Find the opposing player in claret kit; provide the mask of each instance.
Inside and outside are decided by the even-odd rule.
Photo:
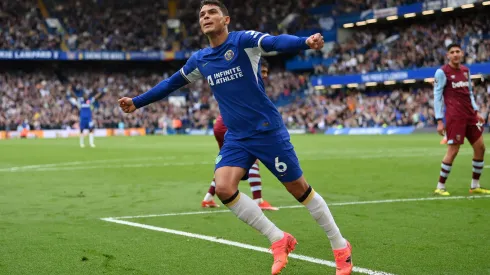
[[[352,249],[350,244],[342,235],[324,199],[307,183],[280,113],[266,94],[259,70],[259,60],[263,52],[293,52],[309,49],[320,50],[324,45],[323,37],[318,33],[307,38],[286,35],[272,36],[254,31],[228,32],[230,17],[225,6],[217,0],[203,0],[199,10],[199,21],[202,31],[208,38],[211,46],[194,53],[180,71],[160,83],[145,93],[133,98],[119,98],[119,104],[124,112],[129,113],[166,97],[173,91],[201,78],[206,78],[218,103],[224,123],[228,129],[225,138],[225,142],[216,159],[215,173],[216,195],[238,218],[257,230],[269,239],[273,256],[272,274],[279,274],[287,264],[289,253],[294,250],[297,242],[292,235],[281,230],[266,217],[258,205],[249,197],[238,191],[238,184],[258,158],[279,180],[293,196],[308,209],[312,216],[323,229],[330,241],[337,267],[336,274],[341,275],[351,274],[353,267],[351,256]]]
[[[259,206],[263,210],[274,210],[272,211],[280,210],[276,207],[273,207],[269,202],[263,199],[262,194],[262,179],[260,173],[259,161],[257,160],[249,170],[246,177],[249,183],[251,190],[253,199]],[[218,144],[219,149],[221,149],[224,143],[225,135],[228,129],[224,123],[221,114],[217,118],[213,128],[215,138]],[[214,200],[215,191],[216,187],[215,178],[213,178],[210,186],[202,202],[201,201],[201,206],[205,208],[214,208],[219,206]],[[264,81],[268,78],[269,67],[267,61],[261,57],[260,62],[260,66],[261,76]]]
[[[472,165],[473,169],[472,179],[469,192],[475,194],[490,194],[490,190],[481,187],[479,180],[484,167],[484,161],[485,147],[482,134],[484,130],[484,120],[478,113],[478,107],[475,100],[472,88],[471,75],[469,69],[465,66],[461,64],[463,56],[462,48],[457,44],[452,44],[447,47],[447,56],[450,61],[435,72],[434,101],[435,117],[438,122],[437,131],[442,136],[446,135],[447,142],[447,152],[443,159],[438,183],[434,194],[444,196],[450,195],[446,188],[446,182],[452,167],[454,161],[466,137],[473,148],[474,152]],[[444,104],[446,108],[445,113],[443,112]],[[442,122],[445,116],[446,123]]]

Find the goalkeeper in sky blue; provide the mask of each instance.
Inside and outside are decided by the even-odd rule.
[[[203,0],[199,12],[199,21],[202,31],[208,38],[210,46],[194,53],[180,71],[158,84],[149,91],[134,98],[121,98],[118,103],[124,112],[129,113],[166,97],[175,90],[201,78],[206,79],[210,86],[218,103],[225,124],[228,129],[225,138],[225,143],[216,159],[215,173],[216,195],[237,217],[266,236],[272,244],[271,248],[274,258],[271,274],[278,274],[286,266],[289,253],[294,249],[297,242],[292,235],[281,230],[265,216],[257,204],[249,197],[238,191],[238,184],[258,158],[279,180],[293,196],[308,209],[313,217],[324,230],[330,241],[337,265],[337,275],[352,274],[351,245],[342,236],[324,199],[306,182],[288,132],[276,107],[266,95],[260,73],[260,57],[263,52],[295,52],[308,49],[322,49],[324,44],[323,38],[319,33],[306,38],[287,35],[272,36],[254,31],[228,32],[230,17],[225,6],[217,0]]]

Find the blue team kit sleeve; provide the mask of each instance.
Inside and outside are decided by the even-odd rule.
[[[175,73],[169,78],[164,80],[159,83],[154,87],[148,91],[140,95],[133,98],[133,102],[136,108],[140,108],[157,101],[162,99],[166,97],[174,91],[202,77],[202,76],[197,67],[197,59],[196,57],[197,53],[194,53],[188,60],[184,66],[179,71]]]
[[[169,78],[160,82],[154,87],[145,93],[133,98],[133,102],[137,109],[164,98],[174,91],[182,87],[203,77],[198,68],[197,63],[197,56],[199,52],[192,55],[181,70],[173,75]],[[269,35],[254,31],[247,31],[245,32],[241,32],[241,42],[245,48],[258,48],[264,52],[276,51],[283,52],[304,50],[310,48],[306,43],[307,38],[288,35],[271,36]]]
[[[284,52],[292,52],[304,50],[309,49],[309,47],[306,43],[307,38],[303,37],[299,37],[285,34],[282,34],[278,36],[273,36],[255,31],[242,31],[241,37],[240,39],[243,44],[245,48],[253,48],[257,47],[263,52],[269,52],[273,51]]]
[[[180,72],[175,73],[169,78],[162,81],[148,91],[140,95],[133,98],[133,102],[136,108],[140,108],[157,101],[162,99],[166,97],[174,91],[188,84],[188,82]]]

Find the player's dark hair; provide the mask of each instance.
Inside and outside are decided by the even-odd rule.
[[[219,7],[223,14],[223,15],[228,16],[229,16],[229,14],[228,10],[224,4],[221,1],[217,0],[202,0],[200,6],[198,13],[198,15],[200,11],[204,5],[214,5]]]
[[[261,66],[264,67],[269,68],[269,64],[266,59],[261,57],[260,60]]]
[[[462,48],[459,44],[455,43],[451,43],[451,44],[447,46],[447,51],[449,51],[453,48],[455,47],[460,49],[461,51],[462,49]]]

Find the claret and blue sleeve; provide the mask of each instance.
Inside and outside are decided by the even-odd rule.
[[[444,115],[443,108],[444,103],[443,100],[443,93],[446,82],[447,81],[445,73],[440,69],[438,69],[435,74],[434,93],[434,102],[435,118],[438,119],[443,119]]]

